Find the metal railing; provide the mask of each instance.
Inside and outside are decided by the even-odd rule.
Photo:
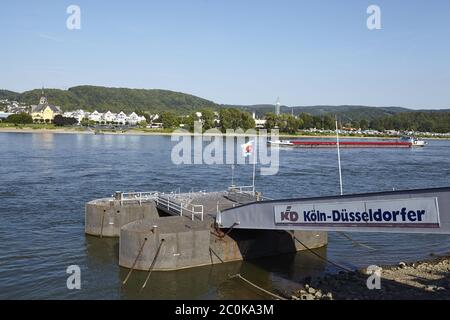
[[[260,200],[258,201],[267,201],[274,200],[276,199],[272,198],[261,195],[259,198]]]
[[[150,192],[130,192],[126,193],[120,192],[116,192],[114,198],[119,201],[121,205],[128,202],[138,202],[140,206],[144,202],[153,201],[157,199],[159,193],[156,191],[152,191]]]
[[[158,207],[162,209],[167,210],[168,213],[177,215],[181,216],[186,215],[191,215],[192,222],[193,220],[194,222],[195,216],[200,216],[200,220],[203,221],[204,219],[204,209],[203,205],[184,204],[182,201],[178,202],[176,201],[169,195],[162,194],[162,195],[159,194],[156,199],[157,208]]]
[[[229,193],[230,192],[245,193],[253,193],[254,191],[254,187],[252,186],[232,186],[228,188]]]
[[[257,197],[257,201],[271,200],[275,200],[273,198],[267,197],[262,195],[261,193],[254,191],[253,186],[232,186],[228,188],[228,192],[233,192],[241,194],[250,194]]]

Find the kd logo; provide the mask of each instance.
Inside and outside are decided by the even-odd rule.
[[[297,212],[293,211],[291,211],[292,207],[293,206],[287,206],[286,211],[280,213],[281,215],[281,221],[289,221],[294,222],[298,221],[299,216]]]
[[[375,265],[372,265],[367,268],[367,274],[370,275],[367,280],[366,284],[368,289],[371,290],[377,289],[377,290],[381,289],[381,274],[382,268],[379,267]]]
[[[81,271],[79,266],[75,265],[72,265],[67,268],[66,273],[70,275],[67,280],[66,284],[68,289],[71,290],[80,290],[81,288]]]
[[[75,5],[71,5],[67,8],[66,12],[70,15],[67,19],[66,21],[66,25],[67,29],[72,30],[80,30],[81,28],[81,10],[79,6]]]

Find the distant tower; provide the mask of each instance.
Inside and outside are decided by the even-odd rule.
[[[41,96],[39,104],[42,105],[47,104],[47,99],[44,92],[44,87],[42,87]]]
[[[278,96],[275,108],[275,113],[276,115],[280,115],[281,106],[280,99]]]

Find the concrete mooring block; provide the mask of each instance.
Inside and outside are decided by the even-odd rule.
[[[198,220],[193,221],[185,217],[174,216],[155,219],[149,219],[134,221],[122,227],[120,235],[119,264],[123,267],[148,271],[156,256],[153,271],[167,271],[235,261],[280,255],[286,253],[293,253],[306,249],[299,242],[312,249],[327,245],[327,232],[295,232],[264,230],[233,230],[228,234],[215,230],[211,222],[202,222]]]
[[[193,221],[184,217],[174,216],[155,219],[145,219],[132,222],[122,227],[120,236],[119,257],[119,265],[124,267],[131,268],[134,264],[134,269],[141,270],[149,270],[156,256],[153,270],[162,271],[177,270],[210,264],[209,246],[210,242],[210,227],[208,223],[199,221]]]
[[[91,201],[86,204],[85,213],[85,233],[91,235],[109,237],[116,237],[120,236],[120,228],[130,222],[142,219],[155,219],[159,217],[155,202],[151,201],[140,204],[136,201],[122,204],[120,202],[110,198],[105,198]]]

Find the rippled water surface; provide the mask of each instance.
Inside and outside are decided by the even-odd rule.
[[[147,274],[140,272],[134,273],[126,288],[120,284],[128,271],[118,267],[118,239],[101,239],[84,235],[84,203],[90,200],[111,195],[115,191],[146,191],[153,190],[170,191],[179,187],[186,191],[192,188],[205,190],[224,190],[230,183],[230,166],[174,166],[170,160],[171,144],[170,137],[158,136],[0,133],[0,299],[144,299],[148,298],[199,299],[261,298],[258,294],[235,280],[228,280],[229,275],[239,273],[263,287],[278,292],[296,288],[298,280],[307,275],[337,271],[308,252],[243,262],[230,263],[174,272],[153,273],[149,287],[141,294],[138,289]],[[450,186],[450,141],[433,141],[424,149],[343,149],[342,154],[345,193],[370,192],[401,189]],[[338,190],[338,181],[336,149],[281,149],[280,154],[280,170],[276,176],[257,176],[257,188],[269,197],[278,198],[335,195]],[[329,247],[318,250],[321,255],[346,266],[355,267],[426,258],[432,253],[450,253],[450,236],[434,235],[353,234],[352,238],[377,250],[374,251],[354,244],[340,234],[329,233]],[[82,290],[70,292],[66,287],[66,267],[75,264],[82,268]],[[252,166],[238,166],[236,170],[237,184],[251,185]]]

